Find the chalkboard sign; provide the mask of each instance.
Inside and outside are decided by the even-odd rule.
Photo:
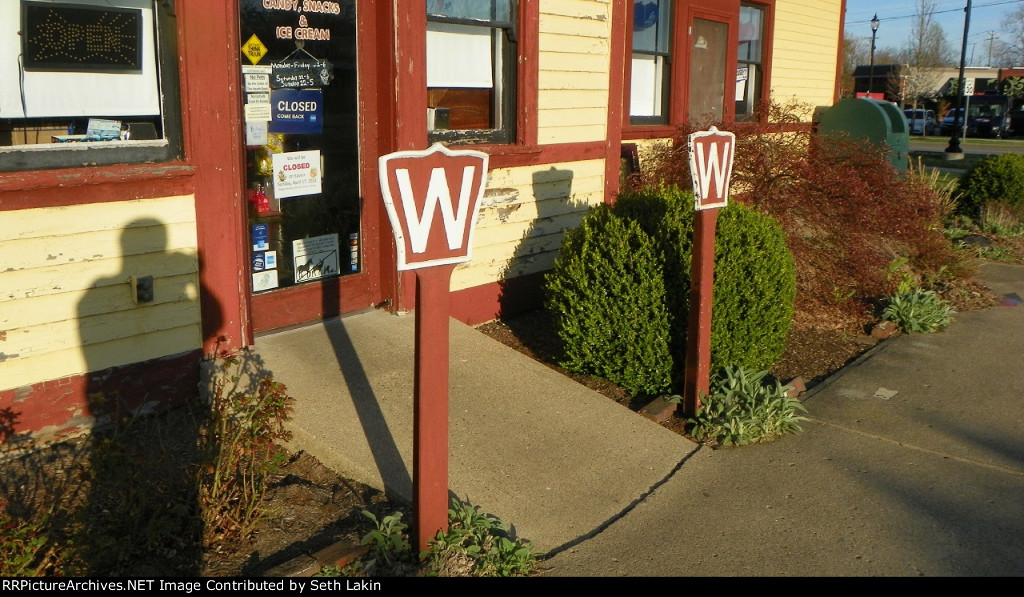
[[[142,11],[137,9],[112,8],[77,4],[42,3],[22,0],[22,50],[25,70],[88,72],[142,72]]]
[[[334,77],[332,64],[328,60],[301,59],[299,60],[288,60],[272,63],[272,70],[271,83],[274,88],[306,88],[327,86]]]

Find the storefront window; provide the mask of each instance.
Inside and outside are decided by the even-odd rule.
[[[670,83],[671,0],[648,0],[634,2],[630,98],[630,122],[634,124],[663,124],[668,122],[668,107]]]
[[[739,39],[736,84],[736,100],[735,104],[736,116],[739,119],[751,117],[761,99],[762,92],[764,40],[765,7],[753,4],[741,4],[739,18]]]
[[[0,170],[36,169],[166,160],[181,156],[178,114],[176,23],[167,3],[150,0],[66,0],[56,3],[28,0],[8,0],[0,3],[0,81],[5,82],[0,87]]]
[[[357,74],[355,0],[310,3],[305,11],[291,3],[268,3],[261,0],[240,0],[241,38],[243,42],[242,94],[247,171],[247,191],[251,242],[252,290],[261,292],[360,272],[360,206],[358,154]]]
[[[514,137],[516,78],[516,2],[512,0],[427,0],[427,53],[428,121],[429,135],[432,141],[479,142],[510,143]]]

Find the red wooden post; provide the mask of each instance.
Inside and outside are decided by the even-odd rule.
[[[695,213],[691,276],[690,303],[688,318],[688,332],[684,379],[684,413],[688,416],[694,416],[701,405],[700,396],[709,392],[710,374],[710,355],[712,308],[713,296],[712,292],[716,225],[718,209],[699,210]]]
[[[416,274],[413,489],[414,509],[413,541],[419,553],[425,551],[432,538],[448,529],[449,335],[449,295],[451,275],[457,264],[469,261],[477,213],[484,191],[488,160],[487,154],[469,150],[455,151],[436,143],[427,150],[398,152],[379,157],[380,185],[396,242],[398,271],[414,270]]]
[[[415,337],[413,484],[415,520],[413,539],[419,553],[426,550],[429,542],[438,532],[447,530],[448,494],[449,374],[449,301],[450,278],[455,264],[417,270]]]
[[[726,206],[735,146],[735,134],[713,128],[692,134],[688,138],[690,168],[695,199],[695,208],[688,331],[683,390],[684,415],[693,416],[701,406],[701,395],[709,392],[713,292],[716,222],[719,209]]]

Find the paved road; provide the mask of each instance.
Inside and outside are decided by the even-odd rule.
[[[961,148],[964,153],[981,154],[1024,153],[1024,143],[1017,140],[1004,140],[969,138],[961,141]],[[948,145],[948,138],[941,138],[945,141],[938,142],[939,137],[932,137],[927,140],[923,140],[917,137],[911,137],[909,147],[910,151],[925,151],[942,152]]]

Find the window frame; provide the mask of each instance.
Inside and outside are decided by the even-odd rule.
[[[734,118],[738,121],[749,121],[757,118],[759,107],[764,98],[764,85],[768,52],[768,33],[770,13],[770,6],[761,3],[748,1],[743,1],[738,5],[741,12],[745,7],[760,11],[761,17],[759,37],[760,41],[759,60],[744,59],[738,48],[740,42],[737,43],[737,57],[736,64],[737,70],[746,64],[748,70],[747,81],[748,91],[744,100],[738,100],[733,103]],[[750,86],[751,68],[756,72],[755,85]],[[753,91],[753,96],[748,95]]]
[[[15,145],[0,147],[0,172],[8,172],[132,164],[152,162],[168,162],[181,159],[184,155],[181,116],[180,81],[178,69],[178,27],[173,0],[153,0],[157,77],[163,137],[155,140],[82,142],[63,144]]]
[[[770,97],[774,27],[775,0],[673,0],[672,5],[673,13],[671,38],[673,42],[671,76],[674,82],[670,84],[668,121],[662,124],[637,122],[630,117],[631,85],[632,27],[634,16],[633,1],[625,3],[625,38],[622,43],[624,56],[622,63],[623,77],[621,91],[622,100],[621,117],[623,139],[649,139],[669,137],[686,124],[689,111],[689,87],[691,51],[689,27],[695,17],[727,23],[729,28],[726,69],[738,66],[739,17],[741,4],[750,4],[764,9],[761,104]],[[723,106],[723,117],[727,123],[737,122],[734,104],[735,79],[727,73],[725,102]],[[756,119],[764,117],[759,109],[754,111]]]
[[[632,115],[632,101],[627,102],[625,106],[629,124],[634,126],[657,125],[663,126],[670,124],[672,111],[672,85],[675,80],[674,73],[674,62],[673,54],[677,45],[675,37],[677,5],[671,0],[661,0],[668,2],[667,15],[667,50],[661,51],[656,49],[652,51],[642,50],[637,50],[634,46],[632,33],[630,36],[629,51],[630,76],[626,80],[632,98],[632,64],[635,56],[655,56],[655,61],[659,57],[663,58],[660,105],[662,111],[662,115]],[[631,3],[634,9],[630,11],[629,23],[629,30],[634,32],[634,23],[633,16],[635,12],[636,0]]]
[[[492,34],[492,59],[500,59],[500,65],[494,66],[494,96],[491,111],[498,120],[499,126],[487,129],[460,129],[428,130],[427,135],[429,143],[440,142],[455,145],[482,144],[512,144],[517,142],[517,106],[519,102],[519,86],[520,70],[518,66],[521,51],[520,36],[521,9],[519,0],[509,0],[510,13],[508,21],[484,20],[433,15],[428,10],[426,17],[428,27],[430,22],[491,28]],[[495,39],[500,39],[501,45],[500,52],[493,47]],[[429,87],[425,90],[429,96]]]

